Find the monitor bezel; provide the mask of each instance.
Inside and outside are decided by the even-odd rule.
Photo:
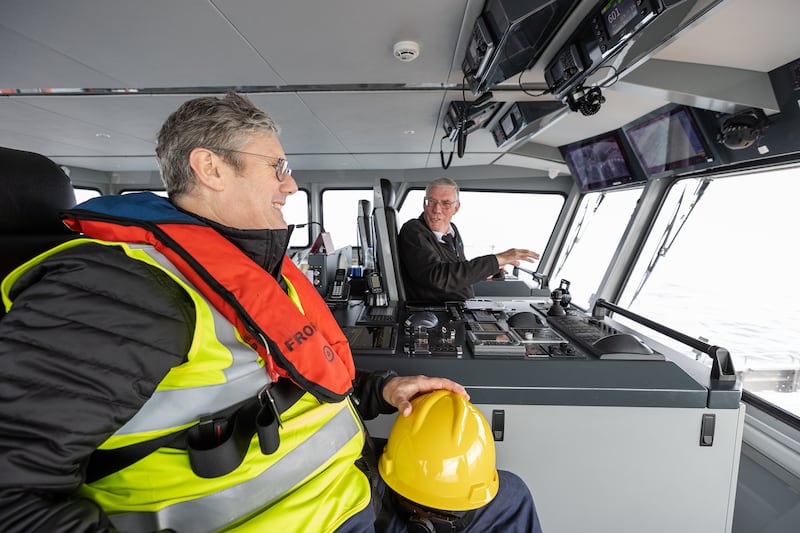
[[[707,132],[691,107],[682,105],[669,104],[654,111],[624,126],[622,132],[637,162],[649,179],[673,175],[677,175],[715,164],[720,159],[709,139]],[[705,155],[697,154],[690,157],[666,162],[662,165],[649,165],[644,156],[647,147],[640,144],[631,132],[642,129],[648,125],[658,121],[671,121],[673,116],[682,113],[687,117],[687,121],[691,129],[689,134],[685,134],[688,140],[692,133],[698,140],[701,145]]]
[[[565,145],[559,148],[566,163],[581,192],[586,193],[621,188],[642,183],[647,178],[635,164],[630,149],[627,145],[623,136],[619,130],[614,130],[586,139]],[[627,176],[623,177],[606,178],[591,183],[574,163],[571,156],[575,151],[609,141],[610,140],[616,143],[627,170]]]

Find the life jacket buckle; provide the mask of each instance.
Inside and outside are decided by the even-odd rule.
[[[270,390],[272,383],[267,383],[258,394],[258,401],[262,408],[266,406],[271,410],[275,420],[280,428],[283,429],[282,419],[275,399]]]
[[[280,439],[279,428],[283,428],[283,426],[278,407],[274,397],[270,391],[272,383],[268,383],[258,394],[258,400],[261,407],[256,417],[256,431],[258,434],[260,448],[263,454],[269,455],[275,452],[278,448],[280,444]]]

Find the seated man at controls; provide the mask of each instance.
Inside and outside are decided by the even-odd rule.
[[[448,178],[438,178],[428,183],[423,204],[423,212],[420,216],[405,223],[399,233],[398,244],[407,300],[411,302],[440,303],[445,301],[464,300],[474,297],[473,284],[495,274],[506,265],[519,266],[520,261],[534,261],[541,256],[532,250],[513,248],[498,254],[491,254],[467,260],[465,256],[462,238],[455,224],[450,221],[460,208],[459,188],[456,182]]]

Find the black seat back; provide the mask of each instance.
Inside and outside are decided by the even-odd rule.
[[[53,246],[77,236],[62,223],[59,213],[76,205],[74,192],[69,178],[59,166],[46,157],[35,153],[0,147],[0,280],[21,264]],[[0,317],[5,313],[0,305]]]
[[[376,183],[374,187],[374,221],[375,227],[376,253],[383,281],[386,286],[387,296],[390,302],[405,302],[405,293],[399,260],[398,239],[399,230],[395,205],[395,192],[389,179],[381,178]]]

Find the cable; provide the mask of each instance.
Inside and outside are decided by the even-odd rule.
[[[598,85],[602,88],[607,88],[611,86],[616,83],[619,79],[619,73],[616,67],[612,65],[603,65],[598,68],[607,68],[613,70],[613,77],[609,83],[608,79],[605,83]]]
[[[466,74],[462,79],[462,84],[461,88],[462,94],[462,105],[459,118],[458,129],[456,136],[456,148],[458,157],[461,158],[464,156],[466,147],[467,129],[468,104],[466,100],[465,90],[466,86]]]
[[[316,224],[320,226],[320,232],[325,232],[323,225],[319,222],[315,221],[311,221],[311,222],[299,224],[294,225],[294,228],[297,229],[303,228],[310,225]]]
[[[444,139],[448,138],[448,135],[446,135],[440,139],[440,154],[441,164],[443,169],[448,169],[452,161],[453,157],[454,150],[451,150],[447,162],[445,162],[445,158],[443,150],[443,143]]]
[[[522,77],[525,71],[526,70],[521,70],[518,79],[518,85],[521,91],[527,95],[534,97],[540,97],[553,92],[551,89],[544,89],[541,93],[537,94],[531,93],[527,91],[524,87],[522,83]]]

